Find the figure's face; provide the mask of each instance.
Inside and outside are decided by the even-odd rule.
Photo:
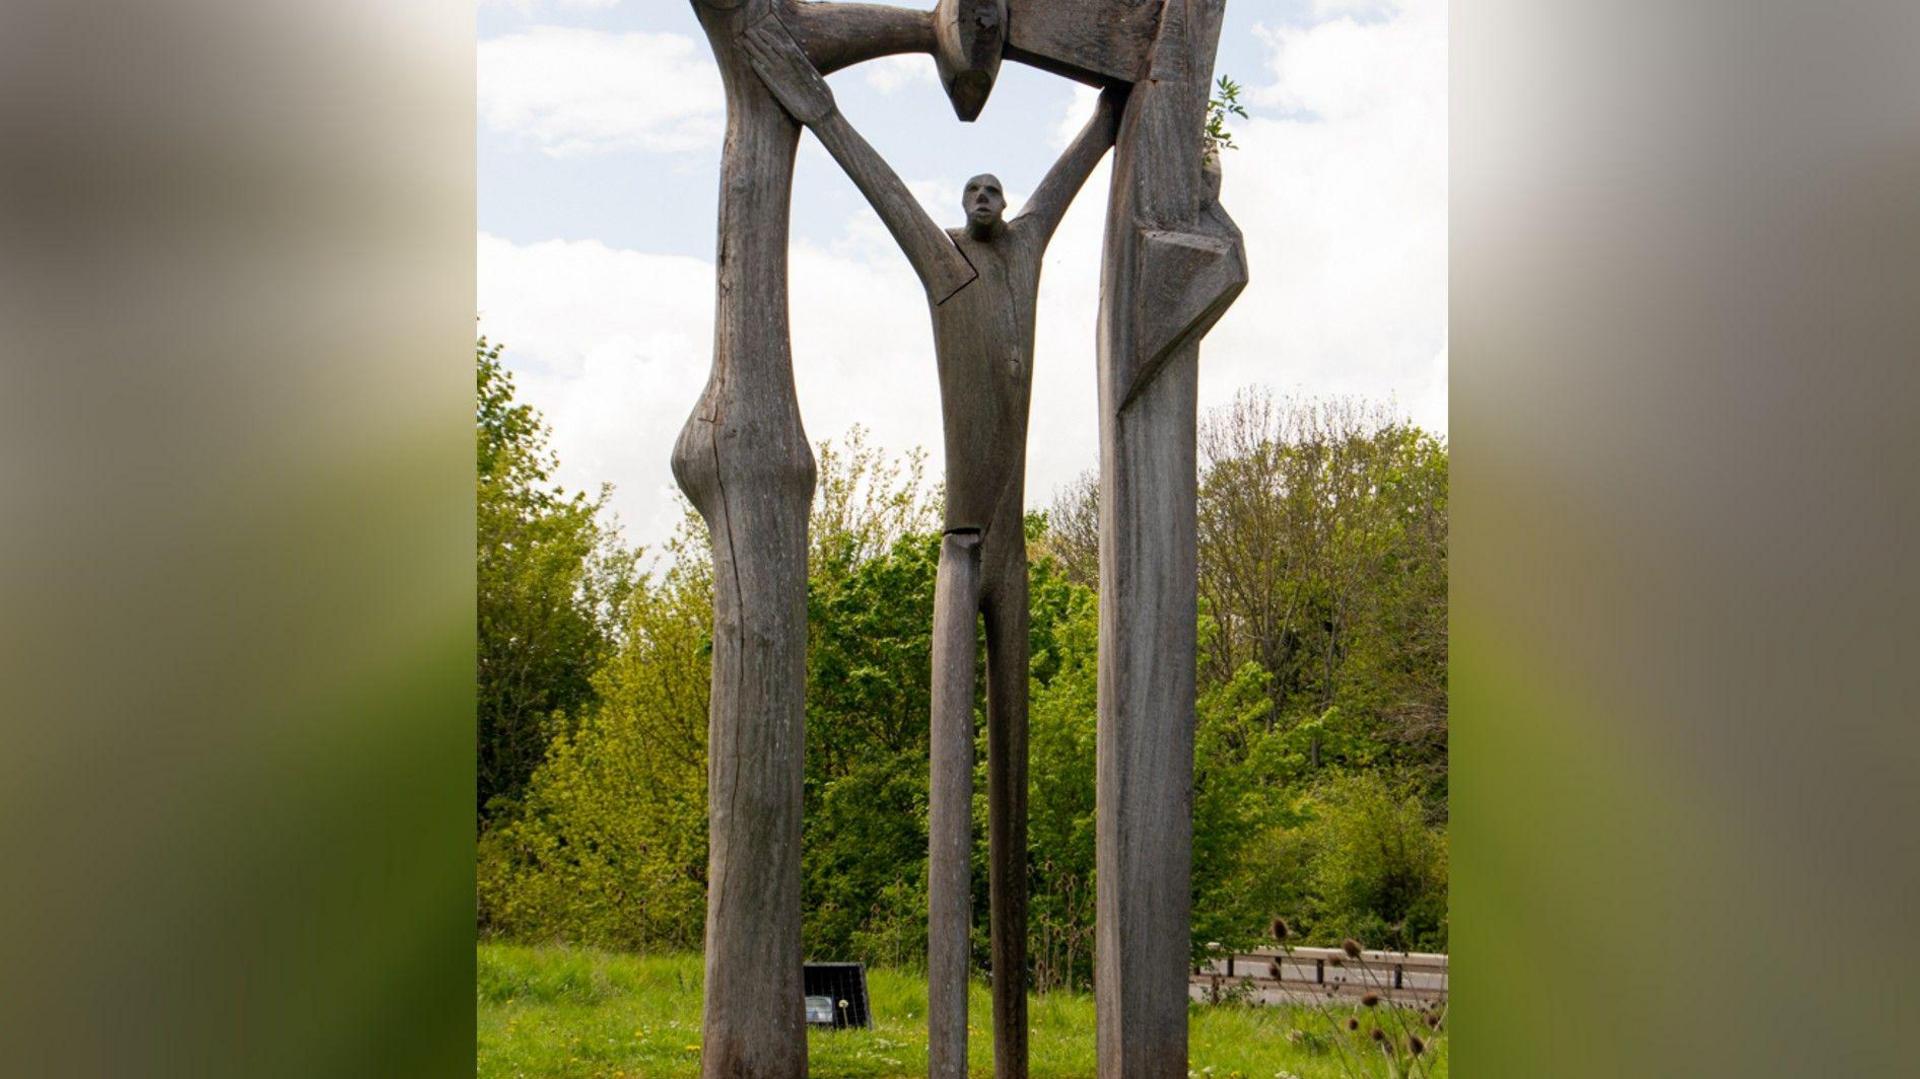
[[[1006,202],[1000,181],[992,174],[982,174],[968,181],[963,196],[963,207],[967,215],[969,225],[975,227],[989,227],[1001,221],[1006,207]]]

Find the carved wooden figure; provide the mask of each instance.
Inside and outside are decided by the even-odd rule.
[[[1039,277],[1044,251],[1072,199],[1115,138],[1121,94],[1103,93],[1096,115],[1048,173],[1019,215],[1008,222],[1003,184],[991,173],[973,177],[962,194],[966,225],[942,233],[883,160],[839,116],[828,87],[774,21],[749,34],[749,49],[758,70],[788,111],[812,128],[874,206],[923,281],[931,310],[942,404],[946,470],[945,532],[936,585],[931,734],[929,876],[929,1074],[965,1079],[967,1032],[966,989],[971,922],[969,872],[975,619],[985,620],[988,676],[989,881],[996,1075],[1008,1079],[1026,1075],[1026,896],[1028,603],[1024,516],[1024,475]],[[955,258],[972,271],[956,288]]]

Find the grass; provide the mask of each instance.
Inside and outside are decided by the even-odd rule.
[[[698,1075],[702,963],[697,955],[631,956],[560,947],[534,947],[486,943],[478,947],[477,1075],[482,1079],[573,1077],[668,1079]],[[1201,1079],[1269,1079],[1290,1074],[1298,1079],[1344,1079],[1353,1074],[1325,1044],[1327,1019],[1309,1009],[1194,1005],[1190,1011],[1190,1065]],[[809,1072],[816,1079],[893,1079],[926,1075],[924,978],[903,971],[871,970],[868,977],[876,1025],[871,1031],[809,1032]],[[1090,1079],[1095,1075],[1093,1002],[1087,994],[1055,993],[1032,998],[1030,1048],[1032,1079]],[[971,989],[970,1074],[991,1077],[990,1006],[984,984]],[[1295,1043],[1287,1037],[1296,1025],[1313,1036]],[[1443,1042],[1435,1071],[1446,1076]],[[1353,1011],[1335,1010],[1339,1023]]]

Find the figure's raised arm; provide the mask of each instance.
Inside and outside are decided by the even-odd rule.
[[[828,85],[777,16],[769,15],[746,32],[743,44],[757,73],[782,106],[815,134],[872,205],[913,266],[933,302],[940,303],[974,279],[977,273],[937,223],[930,217],[894,171],[840,114]]]
[[[1067,149],[1054,164],[1016,218],[1039,225],[1043,241],[1052,235],[1070,204],[1100,160],[1115,142],[1121,112],[1124,106],[1125,90],[1109,89],[1101,93],[1095,113]]]

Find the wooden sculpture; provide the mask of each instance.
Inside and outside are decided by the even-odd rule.
[[[1109,145],[1117,145],[1104,256],[1099,331],[1102,473],[1097,998],[1101,1076],[1184,1076],[1194,656],[1194,387],[1198,342],[1246,282],[1241,239],[1218,203],[1218,172],[1203,160],[1201,134],[1223,0],[942,0],[934,10],[791,0],[692,0],[720,68],[729,108],[722,164],[714,363],[707,389],[674,449],[674,473],[712,530],[715,616],[709,747],[709,887],[702,1073],[707,1077],[804,1077],[799,890],[807,513],[815,475],[794,395],[787,321],[786,251],[791,177],[799,126],[811,128],[875,207],[922,280],[933,317],[945,431],[948,499],[936,599],[930,841],[930,1071],[964,1076],[974,619],[984,614],[988,636],[989,830],[996,1076],[1025,1076],[1026,592],[1023,524],[1025,446],[1040,258],[1065,208]],[[997,178],[981,174],[966,185],[964,228],[942,231],[836,108],[822,73],[902,51],[930,53],[957,115],[970,120],[985,106],[1003,56],[1106,89],[1098,112],[1012,222]]]
[[[926,288],[933,324],[945,443],[945,533],[939,558],[933,633],[929,852],[929,1069],[932,1076],[965,1079],[967,1054],[967,979],[972,917],[970,872],[976,617],[985,621],[988,682],[989,882],[996,1074],[1025,1075],[1026,1047],[1028,586],[1024,523],[1024,480],[1038,290],[1044,251],[1072,199],[1113,141],[1120,107],[1116,92],[1103,95],[1097,112],[1010,223],[1001,181],[990,173],[972,177],[962,194],[966,225],[943,233],[879,156],[840,117],[828,86],[774,19],[748,34],[756,68],[788,110],[817,132],[899,241]],[[956,258],[971,271],[957,288]]]

